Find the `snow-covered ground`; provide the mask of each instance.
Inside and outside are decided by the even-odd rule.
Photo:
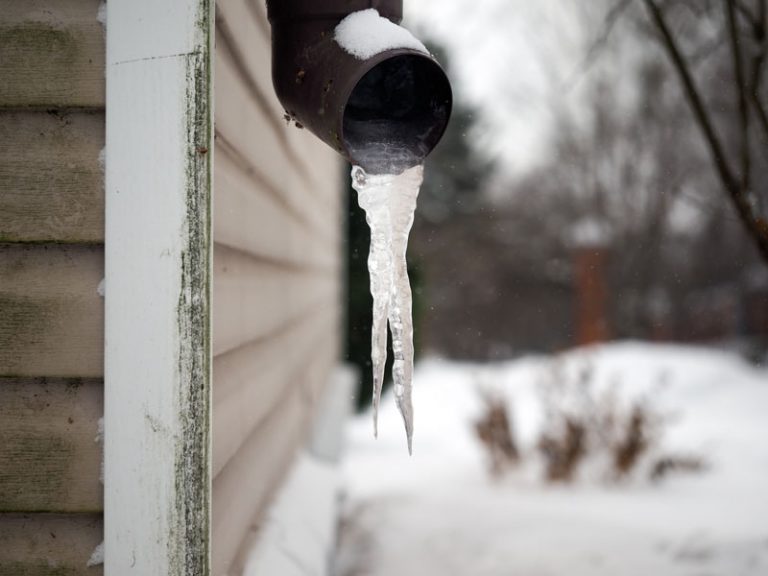
[[[417,367],[414,392],[415,418],[414,457],[408,457],[402,423],[391,396],[383,398],[378,441],[373,438],[370,412],[355,419],[349,427],[347,456],[344,463],[345,517],[337,566],[340,576],[604,576],[731,576],[768,574],[768,371],[749,366],[733,355],[705,349],[625,343],[575,351],[559,358],[531,358],[503,364],[469,365],[428,359]],[[545,485],[534,446],[543,420],[540,389],[558,366],[562,373],[592,366],[596,387],[616,387],[620,398],[646,396],[669,418],[657,452],[697,453],[707,459],[708,471],[692,475],[674,475],[657,484],[640,477],[617,484],[600,480],[599,461],[586,466],[588,474],[569,486]],[[524,453],[523,464],[499,480],[489,478],[486,457],[471,428],[483,406],[477,387],[498,389],[510,400],[516,437]]]

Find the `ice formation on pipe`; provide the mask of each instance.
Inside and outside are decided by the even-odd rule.
[[[418,165],[397,175],[383,175],[367,174],[360,166],[352,169],[352,183],[358,194],[358,201],[365,214],[371,233],[371,240],[368,265],[373,306],[372,346],[374,433],[378,435],[378,413],[387,352],[387,322],[392,336],[392,348],[394,359],[392,372],[396,402],[405,424],[409,453],[412,453],[413,422],[412,383],[414,356],[413,344],[412,297],[407,271],[406,254],[409,233],[412,226],[418,193],[423,179],[423,166]]]

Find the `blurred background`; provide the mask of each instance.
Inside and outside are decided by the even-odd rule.
[[[459,0],[445,6],[424,0],[407,2],[407,25],[426,38],[452,77],[457,102],[449,131],[427,164],[409,251],[412,284],[417,295],[418,344],[423,352],[471,360],[509,359],[531,351],[553,352],[595,340],[628,339],[717,343],[760,355],[768,334],[768,271],[722,183],[710,147],[643,2],[573,2],[550,0],[534,3],[488,1],[480,7]],[[666,17],[697,81],[697,90],[734,174],[740,171],[739,147],[742,137],[738,97],[722,2],[664,2]],[[349,196],[350,278],[349,357],[362,367],[368,356],[366,315],[370,315],[366,261],[368,247],[367,228],[353,192]],[[758,215],[766,203],[766,133],[756,116],[751,119],[751,191]],[[739,18],[745,62],[752,52],[747,20]]]
[[[447,69],[455,91],[454,117],[442,142],[427,162],[408,252],[417,346],[415,457],[409,461],[392,398],[385,398],[384,437],[373,441],[368,411],[352,423],[347,467],[347,525],[342,534],[341,559],[343,574],[563,574],[768,574],[768,500],[758,485],[768,480],[765,413],[754,405],[768,406],[768,158],[766,1],[762,0],[597,0],[592,2],[499,0],[407,0],[405,25],[423,38]],[[347,360],[359,367],[364,384],[356,399],[360,411],[370,404],[370,300],[366,265],[369,237],[363,213],[349,190]],[[569,542],[556,560],[548,553]],[[586,540],[577,525],[595,534]],[[716,501],[729,500],[728,513]]]

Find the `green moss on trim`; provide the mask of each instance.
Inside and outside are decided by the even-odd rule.
[[[171,564],[174,568],[173,576],[204,576],[210,573],[210,419],[211,371],[210,308],[212,147],[212,65],[211,38],[213,22],[213,4],[208,0],[200,0],[198,6],[197,33],[204,42],[196,52],[187,55],[185,117],[187,162],[186,173],[186,222],[181,260],[181,286],[177,307],[179,339],[178,368],[181,383],[179,405],[184,407],[180,439],[176,447],[176,506],[169,521],[177,548],[172,552],[179,557]]]

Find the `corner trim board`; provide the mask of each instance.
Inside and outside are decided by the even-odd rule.
[[[212,55],[214,20],[212,0],[109,0],[107,18],[107,42],[105,296],[105,571],[109,575],[173,576],[206,576],[210,573],[211,415],[211,271],[212,249],[211,214],[213,148]]]

